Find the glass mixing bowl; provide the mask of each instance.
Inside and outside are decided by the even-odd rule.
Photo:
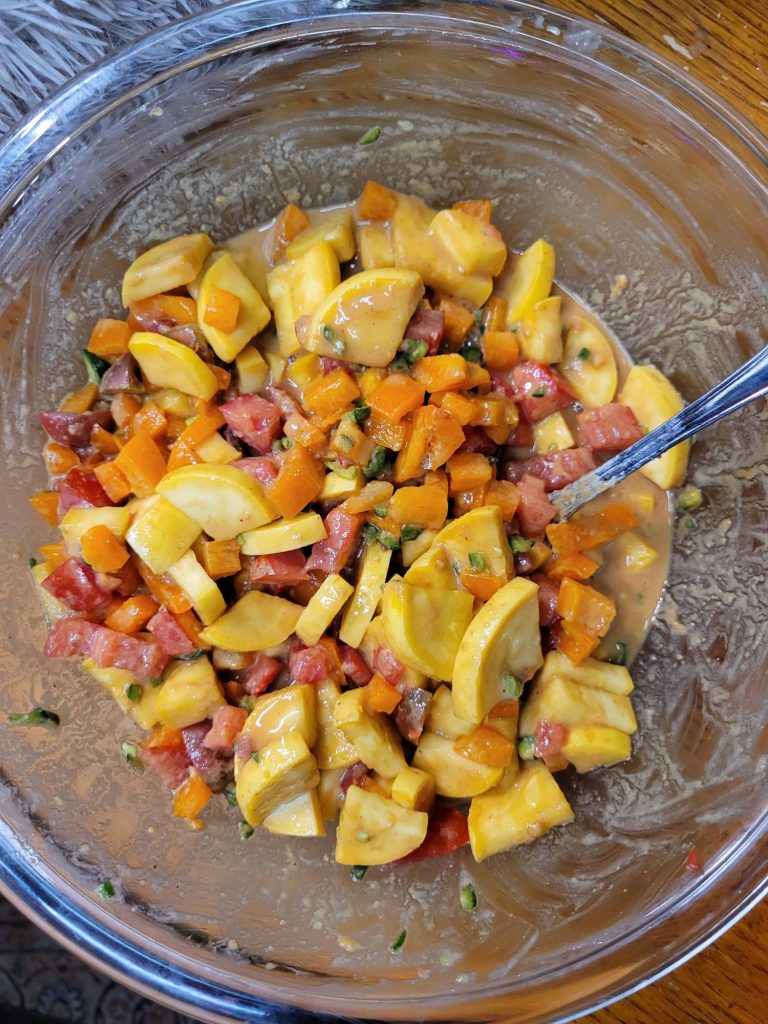
[[[5,498],[2,509],[0,713],[43,705],[61,712],[58,731],[0,725],[0,884],[13,901],[70,949],[129,985],[208,1020],[260,1021],[267,1000],[350,1017],[559,1022],[628,992],[691,956],[753,905],[766,887],[766,461],[766,409],[753,407],[710,431],[694,446],[692,478],[707,494],[693,531],[678,524],[669,583],[653,630],[634,667],[640,732],[629,764],[563,782],[576,810],[576,824],[479,866],[464,852],[446,860],[371,872],[362,884],[332,862],[332,841],[292,841],[264,835],[238,840],[235,813],[218,800],[201,835],[170,818],[167,795],[150,772],[136,777],[120,759],[119,744],[136,730],[74,664],[43,660],[44,628],[24,566],[47,532],[30,512],[26,496],[43,482],[35,411],[49,406],[81,375],[80,349],[96,316],[120,314],[117,281],[137,250],[176,232],[204,229],[220,239],[268,217],[290,199],[309,207],[349,200],[370,176],[441,205],[466,195],[494,197],[500,226],[516,249],[542,234],[557,246],[559,279],[601,315],[637,360],[654,360],[690,398],[711,385],[764,343],[768,267],[764,228],[766,143],[716,98],[660,60],[603,28],[527,3],[242,2],[219,7],[155,33],[82,75],[21,126],[0,151],[0,342]],[[480,897],[475,914],[460,911],[457,890],[471,879]],[[113,879],[118,898],[102,902],[95,890],[103,878]],[[378,143],[361,147],[355,142],[372,124],[383,127]],[[699,847],[702,871],[683,870],[691,845]],[[386,946],[405,927],[409,938],[396,956]]]

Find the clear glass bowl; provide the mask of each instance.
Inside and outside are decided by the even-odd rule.
[[[95,316],[120,313],[116,281],[137,249],[187,228],[224,237],[271,215],[289,199],[308,206],[348,200],[369,176],[441,204],[466,195],[492,196],[509,242],[520,248],[542,233],[557,246],[559,279],[594,308],[638,359],[656,361],[689,397],[704,390],[764,343],[768,261],[764,236],[766,144],[716,98],[660,60],[609,31],[530,3],[259,2],[243,0],[162,29],[86,73],[27,121],[0,149],[0,313],[5,491],[2,515],[0,713],[41,704],[63,714],[58,732],[0,725],[0,883],[11,899],[72,950],[126,983],[208,1020],[263,1020],[265,999],[345,1016],[559,1022],[626,993],[686,959],[747,910],[766,889],[766,768],[765,408],[752,408],[708,432],[693,449],[693,478],[707,494],[694,531],[678,526],[670,579],[656,624],[635,668],[640,729],[631,763],[565,783],[577,813],[575,825],[477,867],[466,854],[391,871],[372,871],[361,885],[331,861],[332,842],[237,837],[236,814],[218,803],[201,835],[170,819],[167,795],[150,773],[135,777],[120,761],[119,742],[134,733],[115,705],[72,665],[42,659],[44,629],[25,571],[26,558],[47,535],[26,504],[28,494],[43,483],[35,411],[49,406],[81,373],[79,351]],[[481,899],[473,916],[460,911],[457,890],[471,878]],[[95,886],[109,876],[119,898],[101,902]],[[703,871],[683,871],[691,844],[699,848]],[[374,123],[384,130],[374,146],[354,143]],[[409,938],[397,956],[386,948],[403,927]]]

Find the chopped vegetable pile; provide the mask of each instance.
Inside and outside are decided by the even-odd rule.
[[[572,765],[580,773],[628,759],[635,726],[625,643],[606,637],[617,612],[615,599],[599,587],[605,547],[622,540],[629,566],[642,569],[658,556],[642,535],[642,508],[616,502],[558,524],[549,496],[678,411],[681,397],[654,366],[633,366],[622,385],[612,346],[595,324],[580,317],[564,322],[561,296],[552,293],[556,254],[543,239],[514,257],[491,222],[492,203],[473,199],[439,211],[369,180],[354,207],[308,215],[291,204],[250,245],[216,244],[204,233],[175,237],[141,254],[125,272],[122,295],[128,318],[98,320],[83,353],[87,382],[39,420],[49,439],[42,452],[51,485],[30,501],[58,534],[31,569],[49,627],[46,655],[78,658],[147,736],[124,741],[117,753],[134,771],[150,765],[173,793],[172,814],[195,825],[215,792],[240,809],[243,840],[260,827],[286,836],[321,836],[337,817],[336,858],[360,882],[369,866],[446,854],[468,842],[477,861],[531,840],[574,817],[553,773]],[[676,486],[684,479],[688,450],[683,444],[643,470],[660,489]],[[16,718],[19,724],[59,723],[57,714],[38,708]],[[471,884],[460,890],[463,910],[473,912],[478,899]],[[470,801],[467,814],[442,799]],[[389,946],[394,953],[405,943],[405,930]]]

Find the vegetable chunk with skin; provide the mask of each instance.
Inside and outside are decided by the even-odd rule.
[[[236,785],[236,793],[238,804],[246,821],[253,827],[260,825],[280,806],[317,787],[320,778],[315,759],[302,736],[295,730],[274,741],[259,752],[259,762],[249,758],[241,770]]]
[[[651,431],[681,411],[684,406],[683,398],[667,378],[653,365],[637,365],[632,367],[617,400],[631,409],[645,432]],[[691,441],[685,440],[639,470],[662,489],[670,489],[678,486],[683,482],[687,468]]]
[[[428,815],[424,812],[402,807],[394,801],[352,785],[347,793],[337,828],[335,858],[338,863],[352,865],[369,865],[386,864],[410,853],[421,845],[427,833]]]
[[[173,238],[150,249],[135,259],[123,276],[122,301],[125,308],[143,299],[187,285],[197,277],[206,258],[213,248],[213,243],[209,236],[204,234],[189,234]]]
[[[206,272],[201,281],[198,299],[198,322],[205,337],[218,357],[225,361],[233,361],[251,339],[265,328],[271,317],[270,312],[258,291],[238,266],[231,254],[225,253],[215,260]],[[206,313],[216,289],[224,290],[239,299],[239,306],[234,325],[228,330],[212,325],[206,317]]]
[[[267,650],[284,642],[294,630],[302,611],[301,607],[285,599],[256,591],[249,591],[199,635],[205,643],[232,651],[260,651]]]
[[[157,492],[182,511],[214,540],[227,540],[272,521],[278,516],[259,482],[242,470],[232,466],[206,464],[181,467],[168,473],[157,486]]]

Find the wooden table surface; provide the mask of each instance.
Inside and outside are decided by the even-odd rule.
[[[768,136],[768,0],[565,0],[551,0],[556,7],[600,21],[653,49],[709,85],[759,129]],[[768,1020],[768,900],[698,957],[650,987],[600,1012],[581,1018],[577,1024],[760,1024]]]

